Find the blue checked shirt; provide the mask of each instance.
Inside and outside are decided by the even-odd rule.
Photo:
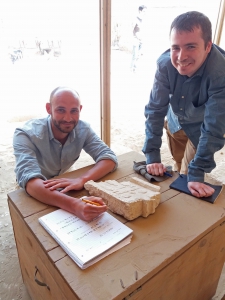
[[[23,128],[17,128],[15,131],[13,141],[14,153],[16,160],[16,167],[15,169],[17,181],[20,186],[25,189],[27,182],[32,178],[40,178],[44,180],[48,179],[63,173],[69,169],[76,161],[79,157],[83,148],[96,162],[105,159],[113,160],[116,164],[114,171],[117,166],[117,159],[114,153],[95,133],[86,122],[79,120],[77,125],[69,135],[67,141],[63,146],[59,141],[54,138],[51,127],[50,120],[50,115],[46,118],[30,120],[25,124]]]
[[[178,71],[173,67],[170,57],[170,50],[168,50],[161,55],[157,62],[157,69],[152,90],[150,94],[149,103],[145,106],[146,126],[146,138],[144,146],[142,150],[145,154],[147,163],[161,162],[160,150],[162,139],[164,120],[166,116],[171,134],[183,129],[188,137],[196,148],[196,155],[189,165],[188,174],[188,181],[204,182],[204,173],[209,173],[215,168],[214,153],[219,150],[224,146],[225,138],[225,51],[213,44],[212,48],[206,60],[196,73],[191,77],[180,75]]]

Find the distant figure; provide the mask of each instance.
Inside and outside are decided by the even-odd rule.
[[[23,58],[23,54],[21,50],[19,49],[12,49],[14,50],[10,50],[9,53],[10,58],[13,64],[14,64],[16,60],[21,59]]]
[[[131,71],[134,72],[135,72],[137,67],[137,63],[139,58],[141,54],[142,46],[142,29],[141,31],[142,26],[142,22],[144,14],[146,11],[147,7],[143,5],[140,5],[138,9],[138,15],[137,15],[133,29],[133,47],[132,52]]]

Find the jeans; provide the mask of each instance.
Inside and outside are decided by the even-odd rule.
[[[169,130],[168,126],[166,121],[164,125],[167,135],[167,140],[170,151],[175,162],[174,165],[174,170],[179,172],[182,174],[187,174],[188,172],[188,166],[190,162],[194,157],[196,152],[196,149],[185,133],[182,129],[172,134]]]
[[[140,55],[142,47],[142,43],[140,42],[137,43],[133,45],[132,56],[131,67],[131,71],[134,71],[135,73],[137,66],[137,65]]]

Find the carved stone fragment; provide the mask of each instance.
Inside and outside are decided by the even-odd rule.
[[[86,190],[88,190],[89,194],[94,196],[101,197],[107,205],[109,209],[113,212],[123,216],[124,217],[129,220],[132,220],[140,216],[146,217],[150,214],[153,214],[160,201],[160,195],[159,191],[160,187],[158,187],[152,184],[135,177],[130,181],[118,182],[114,180],[108,180],[104,182],[98,182],[90,181],[86,182],[84,186]]]
[[[133,177],[129,180],[132,182],[146,188],[151,190],[153,191],[160,192],[160,186],[152,184],[148,182],[143,180],[136,177]]]

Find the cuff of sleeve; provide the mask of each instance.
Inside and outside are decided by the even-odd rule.
[[[205,172],[202,170],[195,168],[194,168],[189,165],[188,170],[187,181],[190,182],[199,182],[204,183],[204,178]]]
[[[116,170],[118,166],[118,162],[116,158],[109,156],[111,157],[107,156],[105,157],[101,157],[98,161],[97,159],[96,163],[100,161],[105,159],[112,160],[115,164],[115,166],[111,172],[115,171]]]
[[[145,153],[146,160],[146,164],[158,163],[162,162],[161,161],[160,151],[153,151],[149,153]]]

